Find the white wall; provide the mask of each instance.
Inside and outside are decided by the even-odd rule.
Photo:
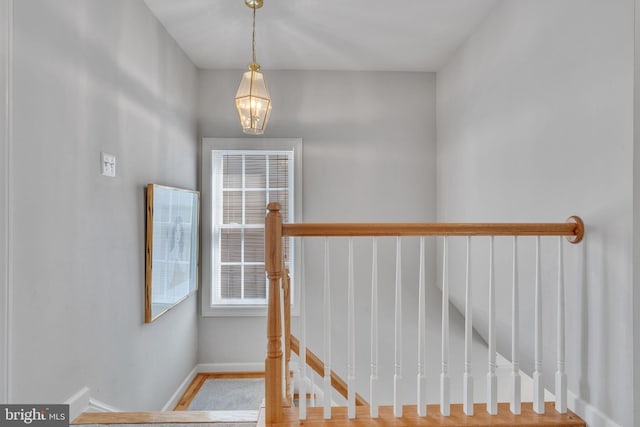
[[[640,309],[640,263],[640,0],[635,0],[635,35],[634,54],[635,58],[634,71],[634,122],[633,193],[633,210],[634,214],[633,233],[633,309],[633,341],[634,345],[633,354],[633,396],[634,420],[637,424],[640,420]]]
[[[197,187],[197,144],[195,118],[197,70],[140,0],[103,0],[22,0],[15,2],[14,129],[12,168],[13,197],[12,284],[11,400],[15,402],[62,402],[87,385],[92,397],[122,410],[156,410],[162,407],[196,363],[197,335],[196,297],[191,298],[149,326],[143,323],[145,218],[144,187],[149,182],[188,188]],[[100,151],[117,155],[117,178],[101,177],[99,167]]]
[[[593,425],[601,425],[607,417],[623,426],[633,425],[633,342],[632,282],[633,168],[633,79],[634,1],[561,0],[552,2],[503,1],[437,75],[438,153],[438,221],[562,221],[570,214],[579,214],[587,224],[586,239],[579,247],[565,245],[567,288],[567,367],[570,391],[578,396],[577,411]],[[555,355],[555,240],[543,240],[544,260],[545,382],[552,387]],[[521,331],[527,333],[522,345],[523,368],[532,372],[532,284],[533,244],[524,238],[521,270],[523,307]],[[498,347],[503,354],[509,355],[510,304],[509,272],[507,266],[498,272]],[[486,252],[480,252],[474,270],[477,286],[474,315],[479,330],[486,334]],[[510,242],[500,240],[497,259],[509,262]],[[457,306],[463,304],[462,286],[454,286],[452,297]],[[477,247],[486,247],[486,239],[477,239]]]
[[[303,141],[303,220],[308,222],[365,221],[432,221],[435,217],[435,76],[431,73],[266,71],[265,76],[272,97],[274,108],[265,137],[300,137]],[[266,318],[203,318],[200,322],[200,340],[199,361],[205,363],[263,362],[266,348]],[[200,71],[200,110],[199,131],[201,137],[242,137],[233,100],[242,71]],[[356,269],[359,306],[358,378],[364,383],[357,388],[365,394],[368,389],[369,338],[368,325],[370,274],[370,242],[357,242]],[[339,372],[344,372],[346,354],[345,308],[346,294],[346,242],[335,242],[336,256],[332,264],[336,317],[333,327],[336,341],[345,343],[334,347],[334,364]],[[381,326],[385,332],[393,325],[394,241],[381,243],[381,251],[389,255],[381,265],[381,291],[385,307]],[[417,269],[417,242],[411,241],[405,244],[406,257],[403,272],[408,287],[415,282],[415,288],[405,291],[406,319],[416,319]],[[319,325],[320,313],[317,301],[321,300],[321,263],[307,261],[307,282],[310,325]],[[314,327],[316,331],[309,344],[312,351],[322,352],[321,329]],[[320,248],[307,247],[307,260],[314,260]],[[415,357],[415,350],[405,352],[408,361]],[[413,348],[415,339],[406,338],[407,348]],[[392,353],[385,352],[385,365],[392,357]],[[416,335],[407,326],[407,337]],[[406,384],[415,395],[415,384]],[[390,347],[386,339],[382,345]],[[431,268],[431,280],[435,277]]]
[[[9,76],[10,52],[9,45],[12,29],[11,19],[12,11],[12,2],[8,0],[0,0],[0,7],[0,128],[1,132],[0,137],[0,188],[0,330],[0,402],[6,402],[8,398],[8,379],[9,375],[8,362],[8,316],[10,308],[9,303],[9,290],[8,269],[9,261],[8,242],[10,230],[9,225],[9,172],[11,164],[9,160],[10,129],[9,124]]]

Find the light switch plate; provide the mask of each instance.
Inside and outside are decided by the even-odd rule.
[[[102,175],[110,177],[116,177],[116,156],[112,154],[101,152],[101,165]]]

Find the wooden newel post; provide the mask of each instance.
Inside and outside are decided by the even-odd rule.
[[[267,425],[280,422],[282,414],[282,359],[283,355],[281,339],[282,335],[280,293],[282,274],[282,218],[280,212],[280,204],[275,202],[268,205],[268,211],[265,221],[265,268],[269,283],[267,326],[267,353],[265,363],[265,420]]]

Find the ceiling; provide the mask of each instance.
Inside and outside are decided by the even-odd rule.
[[[264,0],[264,7],[256,11],[256,37],[257,61],[263,69],[308,70],[437,71],[462,42],[470,35],[498,0]],[[244,69],[251,60],[251,9],[244,5],[244,0],[144,0],[147,5],[194,63],[200,68],[219,69]]]

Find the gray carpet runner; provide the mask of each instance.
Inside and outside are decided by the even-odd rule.
[[[226,410],[258,410],[264,398],[264,379],[207,379],[202,386],[190,404],[189,409],[194,411],[211,410],[219,411]]]

